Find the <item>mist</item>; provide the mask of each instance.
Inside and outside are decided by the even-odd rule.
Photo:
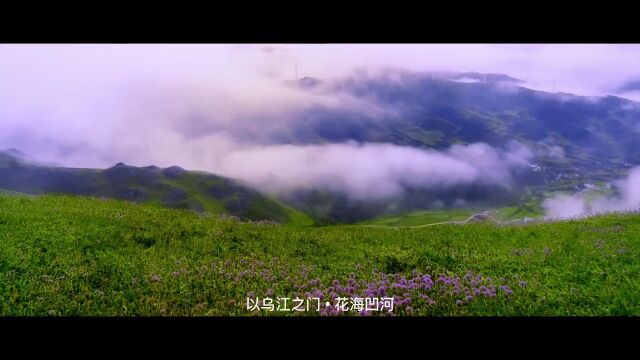
[[[293,189],[318,188],[343,193],[354,199],[379,199],[399,195],[405,186],[422,187],[447,187],[474,183],[510,187],[513,169],[524,168],[531,157],[531,151],[517,144],[510,145],[509,150],[494,148],[486,144],[455,145],[445,151],[424,150],[387,144],[365,144],[347,143],[341,144],[295,146],[285,145],[252,147],[230,151],[212,162],[219,173],[244,180],[263,191],[281,193]]]
[[[119,162],[140,166],[181,166],[189,169],[207,171],[243,180],[265,191],[280,192],[293,188],[319,187],[348,193],[357,198],[391,197],[405,186],[450,186],[473,183],[510,185],[512,171],[525,165],[531,157],[530,150],[513,144],[506,149],[497,149],[481,143],[455,146],[439,151],[376,143],[342,143],[294,144],[284,141],[300,121],[300,114],[315,108],[331,109],[372,119],[394,119],[394,109],[382,106],[374,101],[339,92],[302,91],[282,85],[295,77],[294,68],[298,65],[299,75],[329,80],[357,74],[375,77],[392,69],[411,71],[473,71],[503,73],[524,80],[524,86],[549,90],[553,81],[559,90],[588,94],[615,93],[630,79],[637,78],[636,65],[640,55],[640,46],[584,45],[283,45],[0,45],[0,149],[16,148],[43,162],[70,167],[109,167]],[[504,91],[517,91],[517,87],[505,85]]]
[[[546,210],[546,216],[549,218],[570,218],[581,217],[600,213],[636,211],[640,210],[640,166],[632,169],[627,177],[614,182],[614,186],[616,191],[615,195],[607,196],[598,196],[591,198],[586,197],[584,193],[578,193],[571,195],[561,195],[545,199],[542,205]]]

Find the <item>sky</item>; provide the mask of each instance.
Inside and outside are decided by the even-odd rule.
[[[283,87],[281,82],[295,78],[296,65],[299,77],[309,76],[325,79],[341,78],[357,72],[373,74],[389,69],[416,71],[469,71],[501,73],[526,81],[525,87],[547,91],[567,92],[588,96],[615,94],[640,101],[640,87],[629,86],[640,80],[640,45],[466,44],[229,44],[224,45],[62,44],[0,44],[0,148],[16,148],[39,160],[66,166],[85,167],[107,167],[121,161],[133,165],[181,166],[238,178],[272,190],[291,186],[324,184],[355,194],[365,186],[380,189],[378,195],[391,194],[407,179],[389,175],[401,169],[405,174],[459,174],[452,179],[473,181],[484,165],[468,168],[478,162],[464,154],[491,153],[494,160],[504,156],[505,149],[488,149],[477,143],[465,149],[451,149],[438,153],[392,146],[339,143],[320,146],[285,146],[269,143],[266,132],[287,130],[297,112],[318,104],[358,112],[377,112],[376,105],[344,95],[310,94]],[[528,156],[523,152],[518,161],[499,161],[501,174],[523,164]],[[400,159],[415,155],[415,165],[408,166]]]

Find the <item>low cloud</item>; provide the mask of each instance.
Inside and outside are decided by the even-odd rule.
[[[294,78],[297,63],[300,77],[313,76],[329,81],[351,75],[358,69],[371,76],[388,76],[399,84],[407,80],[404,73],[385,69],[404,69],[411,73],[438,70],[494,72],[507,74],[527,81],[526,86],[548,88],[557,83],[557,91],[567,91],[567,87],[586,89],[585,94],[602,94],[604,85],[617,86],[630,78],[640,57],[640,46],[516,45],[359,45],[0,45],[0,148],[18,148],[38,160],[76,167],[107,167],[119,162],[135,165],[181,166],[239,178],[268,191],[283,191],[290,188],[315,186],[352,193],[356,198],[392,196],[405,186],[445,186],[478,182],[509,186],[512,171],[523,166],[532,158],[529,149],[513,144],[504,149],[496,149],[484,144],[458,145],[443,151],[428,150],[384,144],[333,143],[323,144],[321,139],[304,139],[309,145],[295,144],[294,124],[307,124],[301,114],[320,108],[369,119],[394,118],[394,109],[382,107],[373,99],[352,96],[344,92],[300,91],[281,84]],[[504,92],[521,91],[516,85],[496,84]]]
[[[546,210],[546,216],[550,218],[567,218],[580,217],[599,213],[618,212],[636,211],[640,210],[640,167],[636,167],[630,171],[628,177],[617,181],[613,184],[616,190],[616,194],[611,196],[598,196],[590,198],[583,192],[571,195],[561,195],[546,199],[543,203],[543,206]]]
[[[527,149],[514,144],[507,150],[499,150],[482,143],[467,145],[455,145],[445,151],[424,150],[387,144],[366,144],[346,143],[340,144],[294,146],[290,145],[262,146],[234,150],[212,160],[212,166],[219,173],[241,179],[265,191],[272,192],[285,192],[292,189],[319,188],[343,193],[354,199],[377,199],[401,194],[404,186],[421,187],[445,187],[475,183],[509,186],[512,170],[525,166],[531,155]]]

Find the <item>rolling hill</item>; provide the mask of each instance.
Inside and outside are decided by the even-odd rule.
[[[388,111],[377,115],[319,106],[300,114],[291,132],[280,136],[279,141],[294,144],[320,144],[353,141],[360,143],[384,143],[428,149],[446,149],[455,144],[485,143],[500,149],[515,141],[528,147],[535,153],[529,168],[516,179],[519,186],[508,193],[500,189],[467,187],[463,189],[407,189],[402,197],[392,200],[394,212],[400,213],[426,209],[434,202],[443,202],[450,206],[458,197],[473,202],[475,206],[515,205],[519,201],[528,201],[521,196],[540,198],[547,192],[577,192],[594,183],[606,184],[626,175],[629,169],[640,164],[640,104],[620,97],[587,97],[564,93],[553,93],[529,89],[524,82],[501,74],[466,73],[438,75],[398,71],[392,71],[382,76],[355,75],[344,79],[332,80],[305,78],[287,84],[303,91],[333,95],[347,95]],[[338,194],[314,191],[289,193],[289,202],[301,210],[314,212],[334,221],[359,221],[387,213],[386,207],[373,202],[365,203],[349,200]],[[319,198],[324,207],[317,206]],[[476,81],[458,81],[464,78]],[[378,209],[374,215],[370,209]]]
[[[318,105],[295,114],[295,119],[284,132],[281,127],[241,128],[240,138],[251,138],[255,130],[271,144],[383,143],[427,149],[444,150],[455,144],[485,143],[497,148],[504,148],[515,141],[528,147],[534,154],[530,167],[514,174],[514,185],[508,189],[497,186],[477,185],[442,188],[404,187],[402,195],[382,201],[355,200],[344,194],[321,189],[294,189],[274,200],[235,181],[209,174],[185,171],[177,167],[165,169],[153,167],[136,168],[122,164],[103,170],[57,168],[29,165],[23,161],[25,155],[16,150],[0,152],[0,188],[29,193],[54,192],[107,197],[162,204],[167,206],[234,215],[254,219],[285,221],[293,216],[308,222],[307,215],[322,224],[351,223],[388,216],[398,216],[416,211],[458,208],[457,204],[462,200],[466,207],[493,208],[538,202],[549,192],[578,192],[590,184],[607,184],[625,175],[631,167],[640,165],[640,104],[618,97],[586,97],[562,93],[551,93],[529,89],[524,82],[504,74],[460,73],[422,73],[393,71],[381,76],[356,75],[334,80],[307,77],[285,84],[300,91],[351,97],[385,110],[375,115],[346,108]]]
[[[176,166],[162,169],[154,166],[144,167],[135,167],[119,163],[109,169],[89,169],[56,167],[40,165],[29,161],[25,155],[16,150],[0,151],[0,189],[30,194],[43,194],[47,193],[70,194],[96,197],[120,199],[141,203],[151,203],[173,208],[189,209],[199,212],[207,212],[215,214],[226,214],[250,220],[265,220],[279,222],[312,222],[305,215],[234,180],[203,172],[188,171]]]

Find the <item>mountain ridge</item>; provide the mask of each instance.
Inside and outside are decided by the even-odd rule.
[[[202,212],[230,215],[249,220],[265,220],[283,223],[289,222],[296,218],[305,222],[310,221],[289,207],[250,188],[237,180],[199,171],[189,171],[177,166],[162,168],[155,166],[138,167],[127,165],[121,162],[111,167],[104,169],[73,168],[37,165],[15,157],[9,150],[0,151],[0,189],[36,195],[48,193],[54,193],[111,198],[137,202],[152,203],[171,208],[179,208]]]

